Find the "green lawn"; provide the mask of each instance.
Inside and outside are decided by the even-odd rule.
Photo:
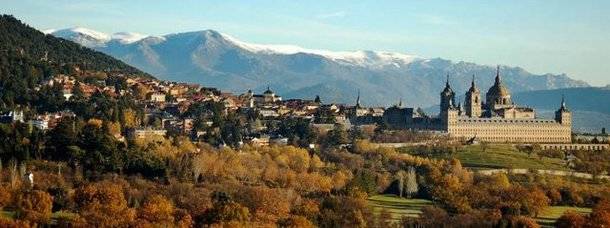
[[[14,216],[14,212],[10,211],[8,211],[0,210],[0,217],[12,219]]]
[[[536,219],[539,224],[543,226],[546,226],[553,227],[556,220],[566,212],[566,211],[571,210],[581,213],[586,214],[591,212],[591,208],[581,208],[577,207],[561,206],[553,206],[548,208],[541,214]]]
[[[487,149],[484,152],[481,145],[472,145],[470,146],[465,146],[457,150],[457,152],[450,154],[436,155],[433,157],[444,159],[456,158],[459,159],[464,167],[469,167],[475,169],[486,169],[509,168],[559,170],[568,170],[561,159],[544,157],[540,159],[538,156],[534,155],[530,156],[526,153],[517,151],[517,149],[510,145],[488,145]]]
[[[426,206],[432,205],[432,202],[427,200],[421,199],[412,199],[400,198],[394,195],[375,195],[368,199],[369,204],[373,209],[374,213],[380,213],[384,209],[388,211],[392,215],[392,219],[398,221],[404,216],[417,217],[421,213],[421,209]]]
[[[369,204],[373,209],[374,213],[379,213],[384,209],[388,211],[392,215],[392,219],[396,221],[400,220],[403,216],[416,217],[421,213],[421,209],[426,206],[432,205],[432,202],[424,199],[413,199],[399,198],[394,195],[375,195],[368,199]],[[556,220],[568,210],[573,210],[585,214],[591,212],[591,208],[586,208],[563,206],[552,206],[543,211],[536,219],[539,224],[545,227],[553,227]]]
[[[74,218],[78,215],[76,214],[71,212],[63,211],[56,211],[58,212],[54,212],[51,217],[52,223],[54,220],[61,219],[69,219]],[[11,211],[0,210],[0,217],[12,219],[14,219],[15,215],[15,212]]]

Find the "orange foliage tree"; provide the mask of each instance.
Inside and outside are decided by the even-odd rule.
[[[84,186],[77,189],[74,196],[74,200],[77,204],[79,213],[86,221],[88,225],[98,227],[120,227],[129,225],[135,218],[135,210],[128,207],[121,186],[115,184],[103,182]]]
[[[174,222],[174,207],[172,203],[168,199],[161,195],[153,195],[147,199],[142,207],[138,211],[139,222],[141,221],[161,226],[171,226]]]
[[[10,203],[11,199],[11,192],[9,188],[9,187],[4,186],[0,185],[0,209],[1,209],[9,203]]]
[[[33,222],[39,224],[47,224],[50,220],[52,212],[52,197],[47,192],[36,190],[29,192],[25,192],[16,196],[15,204],[16,204],[17,217],[20,219]]]
[[[559,228],[569,228],[582,227],[586,224],[586,220],[584,216],[577,212],[570,210],[566,212],[556,221],[555,226]]]

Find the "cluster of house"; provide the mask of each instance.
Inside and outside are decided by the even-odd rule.
[[[460,105],[455,105],[454,93],[448,82],[441,94],[441,111],[439,117],[430,117],[421,111],[411,108],[402,107],[402,102],[392,107],[362,107],[359,93],[354,105],[336,104],[323,104],[318,96],[314,100],[300,99],[283,99],[268,87],[263,93],[257,94],[250,90],[242,94],[227,93],[214,88],[202,87],[196,84],[178,83],[138,77],[116,76],[124,77],[126,86],[107,85],[104,80],[77,83],[75,78],[65,75],[59,75],[45,82],[44,85],[61,85],[65,99],[71,99],[76,85],[86,97],[100,91],[114,97],[130,93],[144,106],[144,122],[141,128],[133,129],[128,136],[138,138],[156,135],[164,136],[170,131],[190,135],[195,139],[208,133],[194,130],[195,118],[184,114],[195,103],[209,101],[222,103],[226,112],[254,113],[256,120],[251,123],[243,136],[245,143],[262,145],[287,143],[287,139],[278,134],[267,129],[270,123],[278,123],[288,118],[298,118],[308,120],[312,126],[322,131],[328,131],[338,125],[348,128],[369,126],[376,127],[382,125],[391,129],[409,129],[439,132],[467,140],[513,143],[571,143],[571,115],[563,101],[556,118],[548,120],[535,119],[534,109],[518,107],[512,102],[508,89],[502,84],[498,70],[495,83],[489,90],[485,100],[481,95],[473,80],[471,88],[466,94],[465,109]],[[75,116],[70,110],[56,113],[46,113],[37,115],[28,121],[35,127],[44,130],[53,128],[61,118]],[[22,112],[14,111],[0,116],[0,121],[25,121]],[[206,125],[212,126],[212,114],[210,110],[209,120],[202,122]]]

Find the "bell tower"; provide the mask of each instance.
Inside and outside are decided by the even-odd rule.
[[[454,107],[455,105],[455,94],[451,87],[449,83],[449,75],[447,75],[447,78],[446,85],[443,91],[441,92],[440,97],[440,113],[442,113]]]
[[[572,122],[571,121],[571,113],[567,107],[565,101],[565,99],[562,95],[562,100],[560,108],[555,112],[555,120],[561,124],[562,125],[567,126],[571,126]]]
[[[465,107],[466,115],[472,118],[476,118],[481,116],[482,113],[481,108],[481,97],[480,90],[476,87],[475,80],[475,76],[473,75],[470,89],[467,92],[465,96]]]

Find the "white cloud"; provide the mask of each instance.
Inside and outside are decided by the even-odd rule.
[[[322,14],[316,15],[315,17],[319,19],[339,18],[345,17],[348,14],[344,11],[336,11],[338,12],[334,12]]]

